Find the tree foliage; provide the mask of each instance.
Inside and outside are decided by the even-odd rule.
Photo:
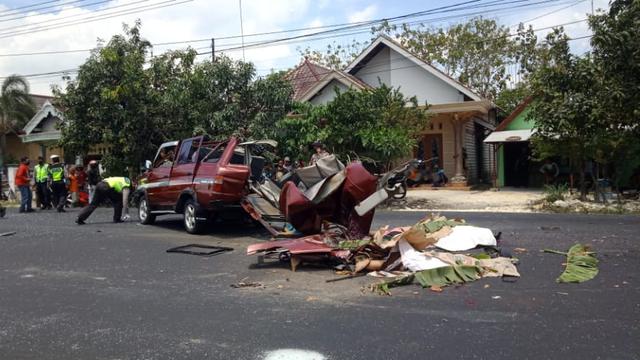
[[[569,157],[583,179],[584,165],[587,161],[595,161],[595,177],[601,175],[612,177],[618,187],[627,185],[632,175],[640,166],[640,148],[637,144],[637,138],[640,133],[638,122],[640,94],[640,65],[640,42],[632,35],[640,31],[640,1],[619,0],[612,2],[609,12],[590,17],[590,25],[593,31],[593,52],[579,57],[570,53],[567,38],[559,28],[548,36],[549,47],[543,59],[543,64],[533,75],[532,86],[536,98],[529,116],[536,124],[538,131],[534,139],[535,150],[541,156],[556,155]],[[581,180],[583,199],[586,191]],[[613,169],[608,174],[604,169]]]
[[[152,156],[162,142],[184,138],[197,134],[206,134],[215,139],[222,139],[235,135],[245,139],[263,136],[276,120],[281,119],[291,108],[291,87],[281,74],[274,74],[258,79],[253,64],[232,60],[223,56],[214,61],[195,62],[195,50],[174,51],[149,59],[150,44],[140,36],[140,22],[133,27],[124,26],[124,34],[115,36],[106,44],[94,52],[80,68],[77,79],[68,81],[65,89],[56,89],[54,93],[60,106],[65,109],[67,121],[62,127],[61,144],[67,152],[85,154],[95,144],[107,144],[110,148],[103,161],[109,172],[116,174],[135,173],[142,162]]]
[[[385,164],[395,159],[403,157],[410,153],[415,143],[420,130],[427,124],[428,118],[424,107],[419,107],[416,98],[407,98],[397,89],[382,85],[378,88],[362,90],[351,89],[341,92],[336,89],[336,97],[329,103],[317,106],[301,105],[298,110],[300,115],[278,121],[276,134],[284,151],[290,151],[296,154],[308,148],[309,144],[315,140],[321,140],[329,149],[343,159],[360,157],[374,159]]]
[[[6,134],[11,131],[22,127],[35,113],[35,105],[29,93],[29,85],[26,79],[18,75],[12,75],[5,78],[0,87],[0,173],[4,168],[4,159],[6,152]]]

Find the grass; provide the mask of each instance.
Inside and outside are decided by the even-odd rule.
[[[545,185],[543,192],[544,196],[544,200],[549,203],[554,203],[555,201],[562,200],[564,201],[566,198],[566,194],[568,191],[568,184],[560,184],[558,185]]]

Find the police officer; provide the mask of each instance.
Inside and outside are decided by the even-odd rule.
[[[58,212],[65,212],[64,207],[66,203],[67,197],[67,191],[65,179],[65,170],[64,165],[60,163],[60,159],[58,155],[51,155],[52,164],[49,168],[49,176],[51,180],[51,184],[53,199],[54,204],[55,204]]]
[[[97,184],[93,198],[89,205],[83,208],[79,214],[76,223],[79,225],[84,225],[86,220],[98,206],[104,203],[107,198],[112,202],[114,208],[113,223],[121,222],[129,219],[128,208],[128,198],[131,187],[131,182],[129,178],[125,177],[110,177],[105,179]]]
[[[49,165],[45,163],[43,157],[39,155],[38,159],[38,163],[34,166],[36,189],[37,195],[39,200],[41,209],[44,210],[51,209],[51,205],[50,194],[48,186],[49,172]]]

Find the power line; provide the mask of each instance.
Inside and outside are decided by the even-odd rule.
[[[0,15],[0,18],[17,15],[24,14],[29,14],[30,12],[47,9],[54,8],[58,8],[65,5],[80,3],[84,2],[89,0],[74,0],[64,3],[60,3],[55,5],[39,8],[29,10],[25,11],[16,12],[12,14]],[[22,19],[32,16],[33,15],[25,15],[21,16],[5,19],[0,20],[0,22],[5,22]],[[40,15],[51,14],[55,13],[55,10],[49,11],[37,14]],[[95,4],[86,4],[83,6],[90,6]],[[111,0],[102,1],[99,3],[107,2]]]
[[[302,39],[319,35],[332,33],[346,30],[352,28],[348,26],[340,29],[329,30],[307,34],[300,35],[284,38],[264,41],[253,45],[247,45],[248,48],[257,47],[262,47],[266,45],[277,43],[287,42],[290,40]],[[532,5],[534,5],[559,1],[557,0],[543,0]],[[509,9],[517,8],[525,6],[531,6],[532,2],[528,4],[521,5],[509,7]],[[234,48],[227,48],[222,50],[235,50],[240,47]],[[517,3],[529,0],[518,0],[511,3]],[[388,21],[387,19],[383,19],[376,22]],[[405,16],[400,17],[395,18],[405,18]],[[459,17],[459,15],[455,15],[457,16],[452,17]],[[435,13],[441,13],[439,12],[432,12]]]
[[[5,38],[20,35],[30,34],[50,30],[70,26],[102,20],[124,15],[132,14],[146,11],[180,4],[192,1],[194,0],[187,0],[176,2],[178,0],[167,0],[162,2],[140,6],[133,8],[125,9],[115,12],[96,15],[57,24],[53,24],[42,26],[38,25],[35,27],[29,29],[17,30],[18,31],[0,33],[0,38]],[[151,0],[140,0],[136,2],[127,4],[126,6],[133,4],[150,1]],[[0,31],[8,29],[8,28],[5,29],[0,29]]]
[[[34,14],[29,14],[18,17],[2,20],[0,22],[4,22],[32,17],[37,16],[47,15],[55,13],[55,10],[50,12],[46,12]],[[52,19],[43,21],[37,24],[38,25],[45,23],[55,22],[63,19],[75,17],[84,16],[88,14],[76,14],[68,16],[54,19]],[[33,24],[23,24],[1,29],[0,30],[1,31],[20,28],[24,28],[35,25]],[[95,2],[86,4],[84,6],[100,5],[99,4],[110,2],[112,0],[103,0]],[[125,4],[114,7],[119,7],[128,6],[135,3]],[[101,9],[95,11],[98,12],[106,10],[111,8],[105,8]],[[80,2],[78,1],[74,1],[70,3]],[[87,0],[79,0],[83,2]],[[150,0],[143,0],[148,1]]]
[[[317,35],[324,34],[327,32],[320,32],[286,38],[264,41],[246,45],[245,48],[259,48],[273,46],[273,44],[289,44],[297,42],[300,42],[299,38],[314,37]],[[367,33],[370,31],[359,31],[357,32],[353,32],[342,34],[333,34],[330,36],[322,38],[315,38],[315,40],[344,36],[349,36],[363,33]],[[588,19],[584,19],[575,21],[553,26],[538,29],[535,31],[543,30],[559,26],[563,26],[585,21]],[[220,50],[220,52],[227,51],[235,51],[240,49],[240,47],[228,47]],[[431,21],[439,21],[458,16],[449,16],[433,19],[428,19]],[[423,23],[427,21],[417,21],[413,23]],[[517,33],[509,36],[517,36]],[[507,11],[511,9],[503,9]],[[468,14],[472,16],[476,14]],[[200,53],[203,55],[208,53]]]
[[[70,73],[78,72],[79,68],[69,69],[42,73],[22,75],[20,75],[26,78],[39,77],[53,77]],[[535,29],[532,30],[535,32],[566,25],[573,24],[580,22],[587,21],[586,19],[576,21]],[[495,40],[518,35],[517,34],[510,34],[506,36],[502,36],[476,41],[479,43]],[[380,71],[379,72],[391,70],[397,70],[421,66],[417,64],[408,66],[395,68],[391,68]],[[574,41],[592,37],[593,35],[582,36],[568,39],[568,41]],[[410,58],[415,58],[424,61],[419,55],[411,54]],[[404,60],[402,59],[389,60],[391,61],[389,63],[400,61]],[[287,70],[283,68],[274,68],[273,70]],[[0,77],[1,81],[7,77]],[[300,77],[298,79],[303,79],[308,77]],[[378,73],[374,71],[366,73]],[[349,76],[342,76],[343,79]],[[199,55],[204,55],[204,53],[200,53]],[[307,76],[311,78],[316,76]]]
[[[509,26],[510,28],[519,25],[520,23],[525,24],[529,23],[530,22],[559,12],[572,7],[578,4],[587,1],[585,0],[579,0],[577,1],[572,3],[568,5],[558,9],[548,12],[522,22]]]
[[[9,54],[1,55],[0,56],[13,56],[36,55],[42,55],[46,54],[59,53],[58,51],[48,51],[43,52],[31,53],[13,54]],[[83,49],[81,50],[69,50],[63,52],[65,53],[78,52],[92,50],[90,49]],[[261,45],[262,47],[267,46],[262,42],[257,42],[249,46]],[[221,51],[232,51],[239,48],[228,48]],[[556,26],[568,25],[577,22],[571,22],[569,23],[561,24]],[[350,35],[354,34],[352,31],[351,33],[343,34],[342,36],[346,35]],[[200,55],[208,54],[212,52],[208,52],[200,53]],[[536,31],[547,29],[546,27],[541,29],[536,29]],[[535,4],[545,3],[550,1],[545,1]],[[437,19],[428,19],[426,20],[433,21]],[[408,14],[400,17],[406,18]],[[171,44],[167,42],[168,43],[159,43],[162,44]],[[307,34],[310,35],[318,35],[317,34]],[[173,42],[176,43],[184,43],[182,42]],[[334,37],[337,35],[333,35],[330,37]],[[508,9],[504,8],[503,11]],[[469,14],[462,14],[465,15],[471,15]],[[287,43],[293,42],[292,40]],[[419,13],[424,13],[424,11],[423,11]],[[509,35],[514,37],[515,35]],[[322,33],[327,33],[325,32],[319,32]],[[423,20],[419,22],[424,22]]]
[[[392,22],[415,16],[421,16],[444,12],[440,10],[450,9],[449,12],[455,12],[463,10],[498,5],[502,0],[495,0],[488,3],[474,5],[463,7],[462,6],[477,2],[481,0],[472,0],[433,9],[406,14],[390,18],[385,18],[354,23],[346,23],[312,27],[299,28],[275,31],[246,34],[245,37],[251,37],[276,34],[328,28],[343,27],[340,29],[334,29],[333,32],[343,31],[385,21]],[[25,56],[36,55],[45,55],[87,52],[95,48],[87,48],[85,49],[63,50],[56,51],[30,52],[11,54],[0,54],[0,57]],[[158,46],[184,44],[202,42],[209,42],[211,38],[198,39],[168,42],[154,43],[153,46]],[[425,19],[430,21],[475,15],[483,13],[472,13],[468,14],[456,15],[434,19]],[[231,36],[216,37],[217,40],[233,39],[240,38],[240,34]],[[548,0],[539,2],[526,4],[524,6],[533,6],[559,0]],[[502,3],[502,5],[530,1],[528,0],[517,0],[506,3]],[[239,45],[243,44],[222,44],[222,46]],[[496,9],[499,11],[509,10],[510,8]],[[46,28],[38,31],[43,31],[50,28]],[[256,45],[259,41],[251,44]],[[50,26],[61,25],[61,24],[50,25]],[[101,14],[105,16],[111,14]],[[132,9],[122,10],[127,11]]]
[[[59,2],[59,0],[51,0],[43,2],[29,5],[17,7],[12,9],[5,10],[0,12],[0,17],[10,16],[21,13],[25,13],[30,11],[34,11],[51,8],[62,6],[71,3],[75,3],[84,1],[88,0],[74,0],[67,3],[57,4],[55,5],[38,8],[38,6],[50,4]],[[31,10],[24,11],[24,9],[29,9]],[[37,9],[31,9],[35,7]]]

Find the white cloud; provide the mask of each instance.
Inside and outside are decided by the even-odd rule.
[[[364,9],[360,11],[357,11],[350,15],[348,19],[350,23],[353,23],[365,21],[373,19],[373,17],[377,12],[377,5],[373,4],[368,6]]]
[[[142,35],[153,43],[198,39],[236,35],[240,33],[239,9],[237,1],[222,1],[196,0],[175,6],[94,22],[8,38],[0,40],[0,54],[83,49],[95,47],[97,38],[108,40],[112,35],[122,33],[122,22],[132,24],[138,17],[142,22]],[[290,28],[292,19],[306,18],[309,11],[310,0],[276,0],[272,1],[244,0],[243,5],[244,34],[249,34],[258,32],[275,31]],[[13,57],[0,57],[0,76],[11,74],[34,74],[76,68],[83,63],[89,54],[89,52],[48,55]],[[1,23],[0,34],[16,30],[2,30],[7,28],[21,25],[44,26],[46,21],[56,20],[63,22],[100,14],[100,12],[72,6],[68,6],[56,14],[39,14],[34,12],[24,19]],[[279,66],[276,59],[293,54],[289,45],[280,45],[276,47],[251,49],[245,52],[246,60],[259,62],[258,68],[271,68]],[[62,84],[60,78],[29,78],[33,93],[50,94],[50,84]],[[221,49],[239,43],[241,39],[229,39],[216,41],[216,48]],[[209,41],[190,44],[206,52],[210,45]],[[105,4],[103,8],[116,6],[130,2],[123,0],[115,0]],[[227,53],[231,58],[242,59],[241,50]],[[153,49],[155,55],[164,51],[170,46],[157,46]],[[245,37],[246,42],[263,40],[264,37]],[[73,15],[79,16],[71,19],[61,19]],[[151,0],[156,4],[165,0]],[[173,45],[173,47],[186,47],[186,45]]]

